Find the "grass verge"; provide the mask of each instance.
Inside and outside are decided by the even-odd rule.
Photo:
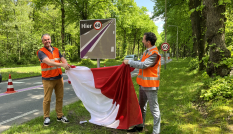
[[[205,102],[199,99],[200,91],[203,85],[201,77],[201,73],[199,73],[195,70],[190,72],[188,69],[188,60],[178,60],[174,59],[173,61],[167,64],[167,68],[166,71],[162,65],[161,72],[161,81],[159,90],[158,95],[161,114],[161,134],[210,134],[228,134],[233,133],[233,125],[232,110],[233,105],[231,100],[226,105],[222,102]],[[42,116],[20,125],[13,126],[8,130],[2,133],[4,134],[26,133],[40,133],[75,134],[98,133],[109,134],[122,134],[127,132],[124,130],[120,130],[112,129],[95,125],[90,123],[79,124],[79,121],[87,120],[91,118],[88,112],[84,107],[81,101],[79,101],[72,104],[64,106],[63,111],[70,121],[70,124],[63,124],[59,122],[56,122],[56,115],[55,111],[51,111],[51,118],[52,124],[48,127],[43,127],[43,118]],[[145,131],[141,132],[148,134],[152,133],[153,125],[153,118],[151,114],[148,105],[145,127]],[[138,86],[136,82],[136,77],[132,78],[136,93],[138,96]]]
[[[17,79],[30,77],[37,76],[41,76],[41,69],[40,65],[38,66],[29,66],[31,67],[23,66],[21,64],[21,67],[17,67],[13,66],[13,67],[0,68],[0,73],[2,76],[2,81],[7,81],[9,77],[9,74],[11,74],[11,78],[13,79]],[[105,60],[106,61],[100,61],[100,67],[109,66],[119,65],[123,62],[119,60],[113,62]],[[90,68],[96,68],[97,66],[97,61],[92,61],[93,65],[83,65],[78,62],[74,62],[68,63],[71,65],[82,66],[86,66]],[[65,72],[65,70],[66,69],[62,68],[62,71]]]

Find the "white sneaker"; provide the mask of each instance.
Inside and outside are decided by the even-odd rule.
[[[46,117],[44,121],[44,126],[49,126],[50,122],[50,118],[48,117]]]
[[[69,120],[64,116],[60,117],[62,118],[57,118],[57,121],[62,121],[64,123],[69,123]]]

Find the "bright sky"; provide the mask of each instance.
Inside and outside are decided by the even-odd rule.
[[[143,6],[147,8],[148,9],[148,13],[150,16],[151,18],[152,14],[153,10],[154,12],[153,5],[154,7],[154,2],[153,2],[150,0],[134,0],[140,8],[141,7]],[[160,34],[163,30],[163,28],[164,20],[160,19],[157,19],[154,21],[156,26],[158,26],[158,33]]]

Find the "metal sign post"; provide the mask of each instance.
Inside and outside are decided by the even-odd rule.
[[[164,65],[166,66],[166,51],[168,51],[170,47],[171,46],[167,43],[163,43],[161,46],[161,48],[164,52]],[[166,67],[164,68],[166,69]]]
[[[166,17],[167,11],[167,0],[165,0],[165,43],[167,43],[166,33],[167,27],[167,15]],[[164,58],[165,58],[164,60],[165,64],[164,62],[164,67],[166,70],[166,50],[164,53]]]
[[[97,59],[97,68],[100,68],[100,59]]]

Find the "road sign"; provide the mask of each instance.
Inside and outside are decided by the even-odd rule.
[[[170,46],[168,43],[164,43],[161,45],[161,49],[164,51],[168,51],[170,47]]]
[[[97,20],[81,20],[80,23],[80,56],[81,58],[100,59],[114,59],[116,56],[116,20],[114,19],[101,19]]]
[[[102,23],[99,21],[95,21],[97,22],[93,22],[95,23],[93,24],[95,29],[98,30],[100,30],[102,27]]]

